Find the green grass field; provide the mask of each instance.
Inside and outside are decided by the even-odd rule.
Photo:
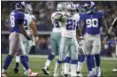
[[[53,76],[54,68],[55,60],[53,61],[49,69],[50,69],[51,75],[47,76],[49,75],[44,75],[41,69],[42,69],[45,63],[46,59],[46,57],[39,57],[37,54],[36,56],[34,55],[29,57],[30,62],[30,66],[34,72],[39,72],[40,74],[40,76],[38,77],[52,77]],[[105,58],[107,59],[103,58],[102,57],[101,65],[101,69],[103,73],[103,77],[117,77],[117,73],[112,72],[112,67],[113,69],[116,65],[117,67],[117,58],[112,59],[114,58]],[[19,68],[20,70],[18,74],[15,74],[13,70],[14,68],[15,63],[15,59],[13,59],[13,60],[9,67],[7,72],[8,76],[9,77],[18,77],[23,76],[21,77],[25,77],[27,76],[23,75],[23,69],[21,63]],[[88,73],[86,65],[86,63],[85,63],[83,68],[82,71],[84,77],[86,77]],[[2,66],[5,58],[5,55],[2,55]]]

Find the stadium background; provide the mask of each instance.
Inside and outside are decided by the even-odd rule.
[[[50,2],[44,1],[35,1],[31,2],[32,1],[28,2],[28,3],[32,4],[33,10],[33,14],[36,16],[37,20],[36,24],[38,31],[40,39],[37,45],[36,46],[36,50],[31,52],[31,54],[39,54],[44,55],[48,54],[51,50],[50,40],[50,36],[52,29],[52,25],[51,20],[50,18],[52,13],[56,10],[56,6],[58,2],[59,1],[48,1]],[[9,29],[10,25],[9,24],[9,15],[12,10],[14,6],[14,2],[10,1],[2,1],[1,4],[1,32],[2,30],[1,35],[1,49],[2,53],[8,53],[9,40],[8,39],[9,33]],[[107,26],[109,27],[111,24],[113,20],[117,15],[117,2],[113,1],[97,1],[96,3],[98,10],[99,8],[102,12],[103,11],[105,18],[107,21]],[[111,56],[112,50],[114,49],[114,45],[112,45],[112,47],[108,49],[104,49],[104,46],[102,41],[102,53],[100,54],[107,56]],[[73,3],[78,3],[82,4],[86,2],[84,1],[78,1],[80,2],[75,2]],[[101,34],[104,35],[103,30],[102,30]]]
[[[51,52],[50,37],[50,36],[52,29],[51,19],[50,19],[52,12],[54,12],[56,10],[56,6],[58,2],[48,1],[50,2],[44,1],[33,1],[28,2],[31,3],[33,8],[33,13],[36,17],[37,18],[37,22],[36,24],[38,31],[40,39],[37,46],[36,47],[36,51],[34,51],[34,50],[30,53],[35,55],[29,55],[29,63],[32,70],[40,73],[40,76],[38,77],[51,77],[53,76],[55,61],[56,59],[53,60],[52,63],[49,68],[51,73],[49,76],[45,75],[44,74],[41,69],[42,69],[45,63],[47,56],[43,56],[46,55]],[[14,6],[14,2],[8,1],[2,1],[1,4],[1,38],[1,51],[2,55],[1,60],[2,66],[5,60],[6,55],[2,54],[4,53],[8,53],[9,42],[8,38],[9,34],[9,26],[10,28],[9,21],[9,15],[12,10]],[[105,19],[107,20],[107,26],[109,27],[111,24],[113,20],[117,15],[117,2],[107,1],[101,1],[96,2],[97,6],[100,10],[104,12]],[[103,77],[117,77],[117,73],[113,73],[112,70],[112,68],[115,68],[117,64],[117,58],[112,58],[102,57],[101,64],[101,69],[103,73]],[[8,76],[9,77],[27,77],[23,74],[24,70],[23,71],[22,66],[21,64],[19,70],[20,70],[18,74],[15,74],[13,71],[15,64],[15,60],[14,58],[7,72]],[[112,43],[112,47],[108,49],[104,49],[103,40],[102,41],[102,52],[101,54],[105,56],[111,56],[112,50],[114,49],[114,45]],[[87,77],[88,72],[87,70],[86,63],[85,63],[82,70],[83,76],[83,77]],[[80,3],[82,4],[86,2],[84,0],[83,2],[78,2]],[[104,34],[102,29],[101,35],[105,35]],[[75,3],[79,3],[77,2],[75,2]]]

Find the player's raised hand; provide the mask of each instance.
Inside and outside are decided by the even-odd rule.
[[[35,44],[37,45],[39,42],[39,37],[37,35],[35,38]]]

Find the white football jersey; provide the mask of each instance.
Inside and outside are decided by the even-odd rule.
[[[76,29],[78,22],[80,19],[80,17],[78,13],[75,13],[74,15],[70,17],[70,16],[66,18],[66,23],[62,28],[61,26],[62,32],[62,36],[70,38],[76,38]],[[68,12],[68,14],[69,14],[69,13]]]
[[[63,16],[64,12],[54,12],[53,14],[52,12],[51,19],[53,26],[53,32],[61,32],[61,27],[63,24],[59,21],[53,19],[58,15],[62,14]]]
[[[36,19],[34,15],[29,14],[25,14],[24,23],[24,27],[28,35],[31,35],[30,29],[30,25],[33,20]]]

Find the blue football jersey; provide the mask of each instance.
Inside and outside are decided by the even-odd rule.
[[[19,18],[20,19],[24,20],[24,13],[21,11],[15,10],[11,12],[10,16],[10,20],[11,32],[16,32],[20,33],[21,32],[20,29],[18,22]]]
[[[101,21],[103,14],[102,16],[102,12],[96,12],[91,14],[85,13],[80,14],[80,19],[84,21],[85,29],[85,33],[86,33],[90,34],[95,35],[100,33]]]

